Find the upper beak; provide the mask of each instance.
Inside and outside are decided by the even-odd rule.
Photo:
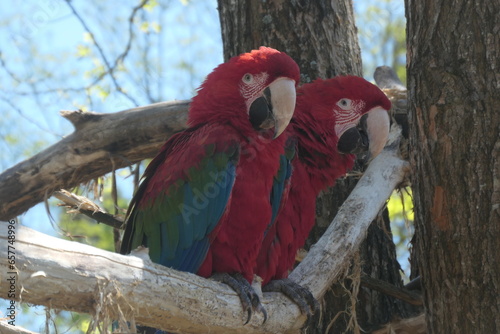
[[[354,127],[350,128],[343,133],[339,139],[337,146],[338,150],[342,153],[359,153],[364,150],[369,149],[370,157],[373,158],[377,156],[383,149],[387,141],[390,126],[389,117],[387,111],[381,107],[375,107],[361,117],[358,127]]]
[[[376,107],[367,112],[366,125],[366,131],[368,135],[369,143],[369,151],[372,158],[376,157],[383,149],[387,141],[390,128],[390,123],[389,116],[387,111],[381,107]]]
[[[264,91],[264,95],[255,100],[250,107],[249,112],[250,121],[255,129],[269,129],[274,127],[274,138],[278,137],[286,128],[292,118],[295,107],[296,99],[295,81],[287,78],[279,78],[270,84]]]

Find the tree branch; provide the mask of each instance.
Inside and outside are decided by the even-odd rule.
[[[117,229],[123,229],[124,222],[123,218],[106,212],[100,207],[96,204],[84,196],[80,196],[63,189],[59,191],[55,191],[52,195],[64,203],[65,206],[77,212],[85,215],[95,220],[100,223],[102,223]]]
[[[127,44],[124,51],[116,58],[114,63],[115,64],[111,65],[104,53],[103,49],[97,41],[94,35],[85,21],[77,11],[75,7],[72,4],[70,0],[66,0],[66,3],[82,26],[87,32],[92,40],[100,55],[106,67],[107,71],[102,74],[94,81],[92,85],[94,85],[102,79],[109,74],[110,77],[117,91],[123,95],[127,98],[137,106],[138,104],[136,100],[131,96],[125,92],[121,86],[118,83],[114,73],[119,63],[123,61],[127,55],[130,50],[133,38],[133,25],[135,16],[139,10],[145,6],[148,0],[142,0],[141,3],[132,9],[132,12],[128,20],[129,22],[129,28],[128,26],[129,34]]]
[[[232,290],[224,285],[188,273],[180,272],[151,263],[148,259],[144,260],[144,251],[134,254],[142,257],[115,254],[86,245],[50,237],[22,226],[16,226],[16,240],[15,244],[17,276],[16,298],[29,303],[46,305],[53,308],[89,313],[100,319],[105,315],[112,319],[118,319],[122,314],[130,321],[134,316],[137,323],[172,331],[182,330],[194,333],[218,332],[257,333],[297,332],[305,319],[294,304],[279,293],[264,294],[263,303],[270,318],[262,325],[262,314],[256,313],[250,323],[243,326],[245,317],[238,298]],[[290,276],[293,280],[310,289],[314,296],[320,299],[333,281],[341,277],[366,234],[369,224],[378,213],[395,187],[403,181],[409,165],[397,156],[398,141],[394,138],[399,132],[392,131],[390,144],[370,165],[324,235]],[[8,254],[8,223],[0,223],[0,253]],[[9,272],[7,261],[1,261],[0,272]],[[8,289],[9,281],[0,279],[0,290]]]
[[[75,132],[36,155],[14,166],[0,174],[0,220],[8,220],[22,213],[51,195],[56,190],[63,188],[70,188],[110,172],[113,168],[113,161],[117,169],[154,156],[166,140],[173,134],[186,128],[188,101],[158,103],[115,113],[105,114],[77,111],[60,113],[75,125]]]
[[[387,324],[381,329],[372,332],[372,334],[424,334],[428,333],[424,314],[421,314],[415,317],[404,319],[396,319],[392,322]]]
[[[18,326],[13,326],[3,322],[0,322],[0,333],[3,334],[37,334],[37,333],[30,331]]]
[[[420,294],[405,288],[398,287],[392,284],[382,280],[371,277],[365,274],[361,275],[361,285],[362,285],[371,289],[376,290],[385,294],[404,301],[410,304],[419,306],[423,305],[422,297]]]

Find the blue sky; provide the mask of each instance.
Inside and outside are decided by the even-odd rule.
[[[93,80],[85,74],[96,66],[95,59],[99,58],[98,51],[91,47],[94,57],[78,57],[81,47],[91,46],[88,35],[64,0],[29,0],[5,2],[0,3],[0,119],[0,170],[4,170],[47,147],[73,131],[71,124],[59,116],[59,111],[86,108],[100,112],[113,112],[134,107],[136,103],[141,105],[150,103],[144,91],[143,83],[133,71],[117,74],[120,83],[132,99],[117,93],[111,93],[104,101],[99,98],[88,98],[84,92],[57,92],[60,87],[78,88],[86,86]],[[222,59],[222,45],[216,0],[192,1],[186,6],[181,0],[159,1],[167,7],[160,16],[158,9],[143,13],[139,19],[143,22],[156,22],[162,26],[162,35],[151,33],[151,39],[157,38],[161,48],[151,48],[148,57],[152,67],[150,73],[142,79],[158,82],[150,88],[152,95],[161,100],[185,99],[190,98],[203,79]],[[105,47],[106,56],[111,62],[122,52],[128,38],[128,16],[137,1],[125,1],[116,6],[116,2],[72,0],[72,3],[92,30],[97,41]],[[402,1],[382,2],[385,8],[368,22],[356,22],[362,34],[360,39],[364,64],[374,64],[365,77],[370,80],[374,67],[391,61],[391,54],[381,46],[375,54],[377,33],[388,24],[387,19],[404,17],[404,5]],[[48,234],[56,234],[41,203],[19,218],[23,224]],[[20,315],[18,324],[38,332],[45,318],[42,310],[40,320],[30,323]],[[139,60],[141,43],[133,45],[134,56],[127,57],[125,65],[133,70]],[[367,8],[367,2],[354,0],[355,11],[362,12]],[[7,302],[0,299],[0,318]],[[125,181],[122,186],[125,193],[131,193],[129,185]],[[100,82],[104,88],[113,86],[110,80]],[[52,93],[41,93],[35,96],[33,92],[41,92],[57,90]]]

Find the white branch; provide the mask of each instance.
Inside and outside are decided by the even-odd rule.
[[[0,322],[0,333],[3,334],[37,334],[37,333],[27,330],[18,326],[14,326],[7,324],[9,323]]]
[[[262,326],[262,314],[255,314],[249,324],[243,326],[246,315],[242,311],[240,301],[234,292],[224,285],[187,273],[175,271],[152,263],[136,256],[125,256],[98,249],[93,247],[48,236],[25,227],[16,225],[15,255],[17,272],[16,279],[16,299],[35,304],[46,305],[56,309],[62,309],[93,314],[102,320],[103,313],[116,320],[122,312],[130,321],[133,317],[137,323],[172,331],[181,330],[192,333],[222,332],[247,333],[273,333],[296,332],[303,324],[305,317],[300,315],[298,308],[285,297],[277,293],[264,294],[263,303],[269,314],[267,322]],[[309,288],[315,297],[321,298],[332,282],[341,276],[365,236],[367,228],[396,186],[401,183],[408,169],[408,164],[397,156],[397,141],[393,141],[371,164],[325,234],[291,275],[292,279]],[[8,254],[8,223],[0,223],[0,254]],[[0,273],[11,272],[6,261],[0,261]],[[3,278],[0,282],[0,291],[9,290],[9,282]]]

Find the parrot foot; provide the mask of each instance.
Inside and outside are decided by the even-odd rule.
[[[241,301],[243,309],[247,312],[247,319],[245,325],[249,322],[252,316],[253,311],[257,311],[262,313],[264,317],[263,323],[265,323],[267,319],[267,312],[260,302],[260,298],[259,297],[250,284],[240,273],[229,274],[227,273],[216,273],[210,277],[212,279],[225,284],[229,285],[238,295]]]
[[[263,292],[280,292],[289,298],[295,303],[296,303],[303,314],[307,315],[309,321],[311,317],[319,308],[319,303],[313,296],[309,290],[294,282],[287,278],[276,280],[271,281],[261,288]]]

